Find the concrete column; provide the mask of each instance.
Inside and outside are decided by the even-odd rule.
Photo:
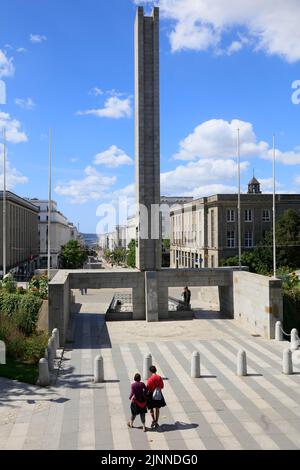
[[[160,320],[164,320],[168,319],[168,287],[162,284],[160,280],[160,273],[158,273],[158,319]]]
[[[159,98],[159,8],[154,8],[152,16],[145,16],[143,7],[138,7],[135,24],[135,141],[136,201],[139,209],[141,205],[146,209],[147,215],[142,220],[138,211],[137,216],[137,232],[136,267],[142,271],[153,271],[161,268],[161,243],[159,214],[158,207],[160,203],[160,121]],[[147,224],[150,236],[144,237],[141,233]],[[156,233],[151,236],[151,230]]]
[[[55,348],[58,349],[60,345],[59,338],[59,330],[56,328],[54,328],[52,332],[52,336],[54,337],[55,341]]]
[[[39,375],[38,382],[40,386],[44,387],[49,385],[50,383],[50,379],[48,363],[47,359],[43,358],[39,360]]]
[[[150,354],[148,354],[144,356],[143,361],[143,380],[146,381],[151,375],[151,371],[150,373],[149,369],[152,365],[152,355]]]
[[[282,326],[280,321],[277,321],[275,325],[275,340],[278,341],[283,341],[283,337]]]
[[[48,321],[48,329],[49,333],[53,331],[54,328],[58,328],[60,337],[60,346],[64,346],[66,339],[66,334],[69,320],[70,308],[69,282],[68,273],[66,272],[59,272],[53,279],[49,284],[49,295],[48,306],[49,310]]]
[[[145,272],[145,292],[146,322],[154,322],[159,320],[158,311],[158,295],[157,276],[157,272]]]
[[[145,280],[143,276],[143,274],[140,274],[138,282],[138,286],[132,289],[132,293],[133,315],[133,320],[145,320],[146,318],[145,307]]]
[[[237,376],[247,376],[247,364],[246,353],[244,350],[240,350],[238,351],[237,360]]]
[[[290,349],[285,349],[283,352],[283,357],[282,370],[283,374],[289,375],[293,374],[293,373],[292,353]]]
[[[94,381],[95,383],[99,383],[104,382],[104,369],[103,358],[101,355],[97,355],[94,361]]]
[[[291,334],[290,349],[293,351],[298,349],[299,345],[299,341],[298,332],[296,328],[295,328],[291,330]]]
[[[196,351],[194,353],[193,351],[191,362],[191,377],[194,378],[199,378],[200,376],[200,353]]]

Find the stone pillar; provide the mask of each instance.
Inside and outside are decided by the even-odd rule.
[[[191,362],[191,377],[194,378],[199,378],[200,376],[200,353],[196,351],[194,353],[193,351]]]
[[[59,272],[52,280],[49,284],[49,295],[48,306],[49,310],[48,319],[48,330],[51,335],[53,329],[58,328],[59,332],[59,336],[60,346],[64,346],[66,339],[66,334],[68,325],[70,309],[69,280],[67,272]]]
[[[247,376],[247,364],[246,353],[244,350],[240,350],[238,351],[237,360],[237,376]]]
[[[143,380],[146,381],[151,375],[151,371],[150,373],[149,369],[152,365],[152,355],[150,354],[148,354],[144,356],[143,363]]]
[[[146,319],[145,308],[145,279],[143,275],[143,273],[140,273],[137,283],[136,287],[132,288],[132,293],[133,315],[133,320],[144,320]]]
[[[135,24],[135,145],[136,187],[137,216],[136,251],[136,267],[142,271],[154,271],[161,268],[161,232],[159,211],[160,201],[160,120],[159,97],[159,8],[155,7],[150,17],[144,16],[144,7],[138,7]],[[148,234],[142,231],[148,228]],[[139,210],[142,204],[143,209]]]
[[[158,295],[157,276],[157,272],[145,272],[145,298],[146,320],[148,322],[154,322],[159,320],[158,309]]]
[[[39,375],[38,384],[43,387],[48,386],[50,383],[50,377],[48,363],[47,359],[43,358],[39,360]]]
[[[94,381],[95,383],[99,383],[104,382],[104,369],[103,358],[101,355],[97,355],[94,360]]]

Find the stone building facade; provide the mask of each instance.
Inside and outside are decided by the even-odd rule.
[[[59,258],[61,250],[61,247],[71,240],[79,240],[80,236],[76,227],[68,221],[68,219],[58,210],[56,201],[51,201],[51,268],[55,269],[59,268]],[[39,268],[46,268],[48,260],[48,208],[49,204],[48,200],[32,199],[29,201],[37,208],[38,212],[39,254]]]
[[[11,192],[7,190],[6,195],[6,272],[12,271],[17,276],[26,278],[30,274],[38,267],[39,244],[38,225],[38,210],[33,204]],[[3,191],[0,191],[0,272],[3,273]]]
[[[238,255],[238,215],[237,206],[238,198],[237,194],[218,194],[208,197],[204,197],[182,206],[171,213],[171,267],[184,268],[219,267],[222,259]],[[241,194],[241,238],[242,252],[255,247],[272,227],[273,207],[273,194],[261,194],[259,182],[251,180],[248,186],[248,194]],[[276,216],[280,215],[286,210],[290,208],[300,212],[300,194],[276,194]]]

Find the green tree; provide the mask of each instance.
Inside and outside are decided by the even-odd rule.
[[[83,268],[84,264],[87,259],[88,255],[86,251],[80,244],[77,240],[70,240],[66,245],[62,246],[61,257],[60,256],[62,268],[69,269],[78,269]]]
[[[294,209],[288,209],[277,219],[276,228],[276,248],[277,265],[279,269],[286,267],[287,272],[300,267],[300,216]],[[266,235],[263,241],[253,250],[242,253],[242,264],[249,267],[249,271],[261,274],[271,274],[273,267],[273,233],[271,229]],[[222,266],[238,266],[238,257],[236,256],[221,261]]]
[[[135,240],[131,240],[129,244],[128,243],[127,260],[127,265],[130,267],[135,268],[136,266],[136,245]]]

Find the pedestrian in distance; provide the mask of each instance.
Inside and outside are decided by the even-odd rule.
[[[147,389],[145,384],[141,380],[141,375],[137,372],[134,377],[134,381],[131,385],[131,390],[129,398],[131,401],[131,420],[127,423],[129,428],[133,428],[133,424],[135,419],[137,415],[139,415],[142,423],[142,428],[144,432],[146,432],[145,419],[147,411],[147,399],[146,395]]]
[[[191,292],[188,287],[187,285],[184,289],[183,294],[182,294],[185,305],[188,306],[190,305],[191,296]]]
[[[152,419],[151,428],[157,428],[159,425],[160,408],[165,407],[166,403],[163,395],[162,390],[164,386],[163,380],[161,376],[157,374],[157,368],[153,365],[148,369],[152,374],[147,381],[147,396],[148,394],[147,408],[149,409]]]

